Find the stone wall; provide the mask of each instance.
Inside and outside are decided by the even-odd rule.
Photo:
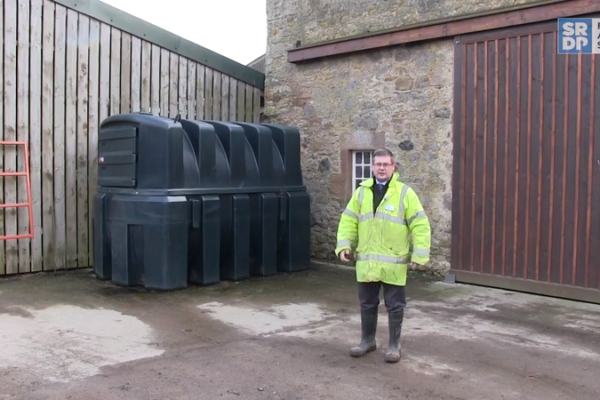
[[[291,48],[299,41],[304,45],[385,30],[397,28],[401,26],[446,18],[455,17],[533,3],[543,3],[545,0],[267,0],[267,6],[269,37],[269,45],[286,42],[287,48]]]
[[[302,159],[304,178],[312,198],[312,245],[315,258],[329,259],[333,257],[339,216],[351,194],[351,169],[350,150],[371,149],[386,146],[396,154],[402,180],[412,185],[420,196],[432,223],[432,267],[443,270],[449,267],[451,228],[452,114],[453,73],[453,40],[449,39],[394,47],[326,58],[296,65],[287,62],[287,50],[291,49],[300,41],[301,45],[445,17],[484,11],[492,5],[499,8],[534,0],[504,0],[488,1],[486,7],[481,0],[267,0],[269,35],[266,62],[265,116],[267,120],[297,126],[302,134]]]

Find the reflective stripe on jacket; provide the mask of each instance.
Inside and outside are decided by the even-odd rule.
[[[374,183],[374,178],[363,181],[355,191],[340,219],[337,235],[336,257],[344,248],[354,251],[357,282],[382,282],[402,286],[406,284],[408,261],[423,265],[429,261],[431,234],[429,220],[415,191],[407,185],[399,181],[399,173],[394,173],[391,179],[386,194],[374,213],[372,187]],[[409,235],[412,236],[413,249],[410,255]]]

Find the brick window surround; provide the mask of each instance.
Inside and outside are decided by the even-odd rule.
[[[338,194],[338,197],[343,197],[342,201],[346,201],[350,199],[355,187],[355,182],[352,181],[355,174],[353,158],[356,152],[374,152],[375,149],[384,148],[386,143],[385,138],[385,133],[381,132],[351,134],[342,139],[342,146],[340,150],[341,168],[341,173],[338,180],[334,184],[334,192]]]

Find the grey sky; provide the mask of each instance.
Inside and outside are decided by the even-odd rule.
[[[159,1],[137,0],[101,0],[104,2],[198,44],[243,64],[247,64],[265,53],[267,36],[266,15],[266,0],[166,0]]]

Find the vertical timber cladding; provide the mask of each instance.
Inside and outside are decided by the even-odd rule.
[[[463,37],[456,40],[454,143],[453,225],[452,266],[457,281],[474,283],[600,303],[600,57],[592,55],[557,55],[557,24],[554,22]]]
[[[0,132],[0,140],[23,140],[29,142],[32,200],[35,235],[34,239],[0,241],[0,276],[56,269],[85,267],[92,266],[91,207],[97,181],[97,138],[100,122],[112,114],[142,111],[169,117],[179,114],[185,118],[259,122],[261,87],[242,77],[246,67],[237,65],[232,67],[233,61],[216,57],[218,64],[242,73],[235,77],[184,55],[186,51],[173,51],[182,47],[183,40],[154,26],[154,36],[179,43],[165,49],[144,33],[139,37],[112,25],[137,28],[145,23],[95,0],[3,0],[3,13],[0,18],[0,38],[4,44],[0,65],[0,86],[3,102],[0,113],[3,128]],[[0,209],[0,235],[28,232],[27,209]],[[0,180],[0,203],[26,202],[25,178],[6,177]],[[0,150],[0,170],[8,171],[25,170],[22,150],[18,155],[13,146],[6,146]],[[193,44],[187,43],[187,54],[194,52]]]

